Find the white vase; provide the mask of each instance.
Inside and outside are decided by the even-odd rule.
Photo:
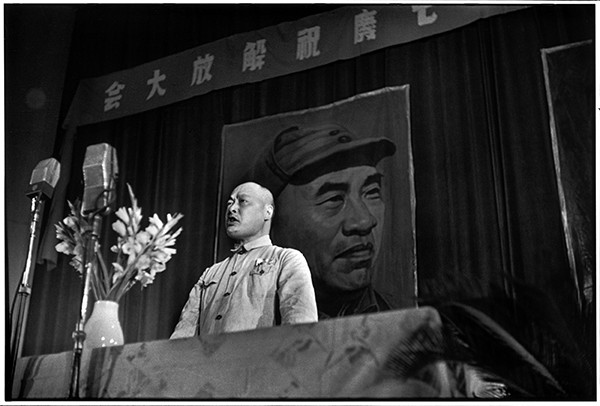
[[[124,344],[124,340],[122,328],[118,316],[119,303],[112,301],[100,300],[95,302],[91,316],[85,324],[84,330],[86,334],[84,348],[91,349],[93,348],[106,347]]]

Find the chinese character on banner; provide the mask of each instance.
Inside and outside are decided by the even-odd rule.
[[[354,34],[354,43],[356,44],[362,42],[365,38],[368,40],[372,40],[376,39],[376,22],[375,14],[377,14],[377,10],[370,11],[363,9],[362,13],[355,15]]]
[[[119,93],[125,88],[125,85],[117,82],[119,81],[114,81],[111,85],[105,92],[108,96],[104,101],[104,111],[106,112],[112,109],[117,109],[120,105],[120,101],[123,96]]]
[[[320,26],[315,26],[299,31],[298,34],[298,38],[296,59],[301,60],[320,55],[320,52],[317,48],[320,37]]]
[[[154,70],[153,77],[147,81],[147,85],[152,86],[151,90],[146,99],[147,100],[154,96],[155,92],[162,96],[166,93],[166,89],[165,89],[160,86],[160,82],[164,81],[166,78],[165,74],[160,75],[160,70]]]
[[[433,6],[427,5],[419,5],[417,6],[412,6],[412,11],[417,14],[417,22],[419,26],[427,25],[434,23],[437,19],[438,15],[434,12],[430,14],[427,13],[428,9]]]
[[[256,42],[247,42],[244,51],[243,60],[243,64],[242,73],[248,69],[252,71],[257,69],[261,69],[264,64],[264,60],[266,53],[266,39],[261,39]]]
[[[214,56],[208,53],[203,57],[199,56],[193,63],[193,76],[192,80],[191,85],[198,85],[206,81],[211,80],[212,76],[210,72],[211,67],[214,60]]]

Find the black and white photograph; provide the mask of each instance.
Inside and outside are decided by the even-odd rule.
[[[563,2],[392,3],[4,3],[4,278],[5,328],[3,401],[45,404],[135,402],[165,404],[308,402],[541,402],[597,402],[596,125],[596,3]]]

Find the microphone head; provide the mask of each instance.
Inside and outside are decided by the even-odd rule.
[[[86,153],[83,165],[84,191],[81,212],[84,215],[94,212],[105,214],[109,212],[115,200],[115,189],[116,179],[118,175],[118,169],[116,151],[112,146],[106,143],[92,145],[87,147]]]
[[[49,158],[41,161],[37,164],[32,173],[29,185],[26,192],[27,197],[31,197],[37,194],[41,194],[48,198],[52,198],[53,193],[60,176],[60,163],[54,158]]]

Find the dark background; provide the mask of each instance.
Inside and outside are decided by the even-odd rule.
[[[222,125],[320,105],[386,86],[409,84],[417,211],[417,263],[422,303],[440,306],[456,300],[477,307],[493,317],[554,373],[573,396],[595,397],[595,302],[580,307],[567,258],[553,160],[540,49],[594,39],[594,7],[589,5],[540,5],[478,21],[453,31],[267,81],[224,89],[169,106],[117,120],[79,128],[73,140],[60,126],[80,80],[128,68],[230,35],[334,9],[337,5],[196,5],[110,5],[50,6],[5,5],[6,198],[7,302],[14,292],[26,250],[29,200],[22,195],[32,169],[38,161],[53,155],[72,171],[66,197],[71,201],[82,195],[81,166],[87,145],[108,141],[118,150],[120,170],[119,205],[128,204],[125,182],[132,184],[145,215],[184,212],[184,232],[177,241],[178,253],[152,286],[142,292],[136,285],[119,304],[126,343],[169,338],[190,289],[203,269],[212,262]],[[40,266],[36,269],[24,355],[69,351],[78,307],[79,283],[66,258],[60,256],[57,268]],[[487,349],[488,359],[518,380],[519,368],[495,349]],[[537,382],[519,381],[535,393]],[[41,87],[46,98],[30,90]]]

